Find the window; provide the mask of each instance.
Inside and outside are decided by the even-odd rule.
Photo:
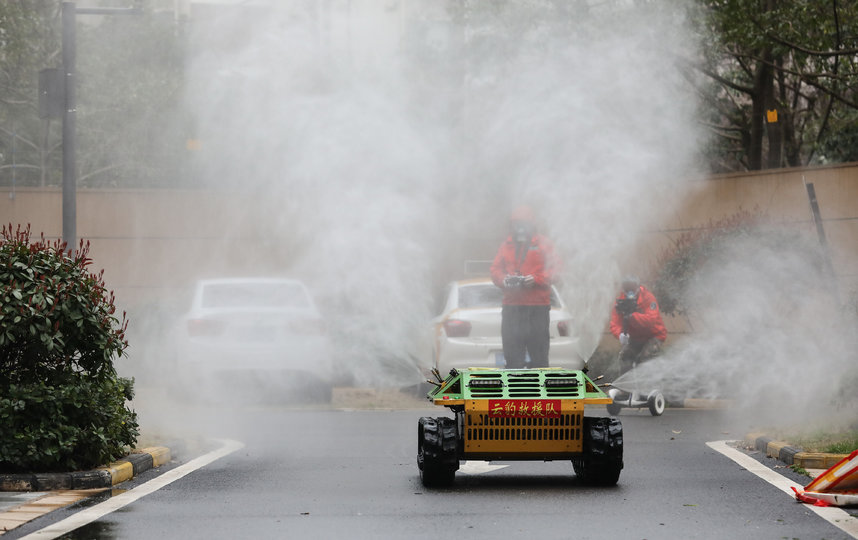
[[[294,283],[226,283],[206,285],[203,291],[202,307],[209,308],[231,308],[242,307],[265,308],[306,308],[310,307],[306,292],[301,285]]]

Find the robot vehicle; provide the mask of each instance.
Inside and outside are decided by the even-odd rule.
[[[421,417],[418,422],[418,467],[423,486],[438,487],[452,485],[461,460],[532,460],[537,461],[570,460],[575,474],[588,485],[616,485],[623,465],[623,439],[621,422],[616,417],[592,417],[584,415],[585,405],[594,404],[610,405],[613,401],[582,371],[553,368],[516,369],[484,368],[452,369],[444,380],[436,370],[437,386],[426,395],[434,404],[446,407],[454,413],[453,417]]]

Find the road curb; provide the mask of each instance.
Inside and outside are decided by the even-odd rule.
[[[846,457],[848,454],[838,454],[811,452],[805,452],[801,448],[790,446],[788,442],[774,440],[763,433],[748,433],[744,441],[747,446],[766,453],[767,456],[777,459],[788,465],[792,465],[806,469],[828,469]]]
[[[106,466],[87,471],[80,471],[68,473],[42,473],[0,474],[0,491],[39,491],[78,490],[110,487],[130,479],[142,472],[169,462],[172,456],[169,447],[150,447],[136,451],[122,459],[112,463]]]
[[[716,399],[688,398],[678,402],[676,406],[680,408],[699,409],[727,409],[731,407],[733,403],[733,400]]]

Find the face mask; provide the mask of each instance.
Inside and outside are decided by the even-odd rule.
[[[526,224],[522,223],[518,223],[513,225],[513,237],[516,242],[525,242],[530,240],[532,235],[531,227]]]
[[[626,298],[629,299],[634,300],[637,298],[638,292],[640,290],[629,290],[624,292]]]

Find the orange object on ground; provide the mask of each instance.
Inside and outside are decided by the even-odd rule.
[[[848,456],[821,474],[802,490],[793,488],[799,501],[818,506],[858,506],[858,450],[855,450]]]

